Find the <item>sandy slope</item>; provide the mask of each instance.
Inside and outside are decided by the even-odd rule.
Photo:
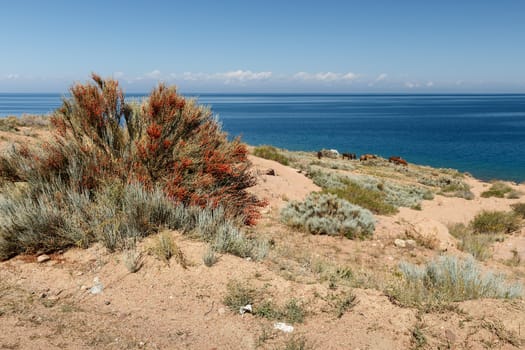
[[[463,255],[455,248],[455,239],[448,234],[447,223],[468,221],[482,209],[507,209],[515,200],[478,197],[487,184],[469,179],[477,198],[471,201],[439,196],[423,203],[421,211],[406,209],[391,217],[377,217],[377,228],[373,240],[353,241],[336,237],[314,236],[288,229],[279,222],[279,210],[290,200],[299,200],[319,188],[297,170],[271,161],[250,156],[259,182],[251,191],[269,202],[258,225],[253,232],[272,239],[275,244],[269,257],[261,263],[226,255],[222,256],[217,264],[208,269],[201,260],[207,245],[172,232],[189,264],[186,270],[173,261],[168,265],[147,255],[143,268],[135,274],[128,273],[122,262],[122,253],[110,254],[97,245],[86,250],[75,249],[53,256],[50,262],[38,264],[35,257],[18,257],[0,264],[0,349],[253,349],[257,348],[282,349],[289,340],[303,337],[312,349],[407,349],[416,347],[415,330],[422,332],[426,340],[425,348],[483,349],[487,348],[514,349],[525,343],[525,301],[482,300],[457,303],[453,310],[434,313],[419,313],[416,309],[400,307],[381,291],[381,274],[393,269],[402,260],[420,263],[438,255],[443,251]],[[222,301],[227,292],[226,286],[230,280],[246,281],[264,292],[280,305],[292,298],[299,300],[307,312],[305,323],[296,324],[292,335],[273,330],[273,321],[228,310]],[[349,266],[354,273],[369,277],[374,282],[364,282],[354,290],[358,304],[338,318],[327,296],[348,290],[346,286],[333,286],[321,276],[332,266]],[[525,261],[525,234],[524,230],[496,245],[493,258],[484,263],[485,267],[505,272],[524,281],[524,264],[512,267],[504,263],[514,247]],[[442,247],[431,249],[419,246],[413,249],[398,248],[393,244],[394,238],[403,237],[410,228],[426,235],[436,235]],[[102,294],[93,295],[87,291],[97,276],[104,285]],[[264,175],[268,169],[274,169],[276,176]],[[151,243],[149,238],[139,246],[144,249]]]

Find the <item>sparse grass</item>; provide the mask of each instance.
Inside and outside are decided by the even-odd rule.
[[[295,336],[295,335],[285,342],[283,350],[310,350],[314,348],[310,345],[309,345],[305,337],[303,336]]]
[[[470,191],[470,187],[466,182],[460,181],[455,181],[448,184],[442,186],[439,194],[450,197],[454,197],[463,198],[469,200],[471,200],[475,198],[474,194]]]
[[[249,304],[253,304],[258,297],[258,293],[256,289],[251,286],[247,283],[243,283],[235,280],[231,280],[227,285],[227,292],[223,300],[224,304],[229,307],[231,311],[235,312],[239,312],[240,308]]]
[[[255,305],[254,310],[254,314],[257,316],[272,320],[285,321],[292,324],[303,323],[306,315],[306,312],[303,305],[296,299],[292,298],[287,301],[283,306],[279,306],[275,304],[272,300],[267,300],[263,301],[260,305]]]
[[[495,235],[478,234],[474,233],[471,228],[461,223],[457,223],[449,226],[449,233],[459,240],[457,248],[468,253],[478,260],[483,261],[490,258],[491,254],[490,246],[496,239]]]
[[[494,322],[486,320],[481,323],[481,326],[489,331],[495,335],[496,335],[499,340],[505,343],[507,343],[517,348],[519,348],[523,344],[523,340],[520,337],[520,335],[514,332],[507,329],[501,321],[494,321]]]
[[[123,262],[125,266],[130,273],[135,273],[139,271],[142,267],[144,262],[144,256],[142,252],[137,250],[135,246],[132,248],[128,249],[123,252]]]
[[[512,205],[511,206],[512,210],[523,219],[525,219],[525,203],[516,203]]]
[[[173,257],[179,265],[180,264],[184,268],[188,267],[184,255],[181,250],[176,243],[171,233],[167,231],[164,231],[157,236],[153,246],[149,249],[154,255],[167,264],[169,264],[170,259]]]
[[[342,235],[348,238],[366,237],[372,235],[375,227],[375,221],[372,214],[367,210],[343,200],[332,194],[326,194],[312,193],[302,202],[292,201],[281,211],[281,218],[284,223],[293,227],[301,228],[312,234]]]
[[[354,307],[358,303],[357,298],[355,294],[352,290],[350,290],[335,294],[327,295],[326,300],[331,307],[334,311],[336,318],[340,318],[349,310]]]
[[[514,266],[515,267],[520,265],[521,263],[521,258],[519,253],[517,249],[515,248],[511,249],[512,257],[506,261],[506,264],[510,266]]]
[[[426,337],[423,332],[423,328],[422,323],[418,322],[412,331],[412,337],[414,345],[414,349],[422,349],[426,345],[427,341]]]
[[[212,247],[208,247],[208,248],[204,254],[203,255],[203,261],[206,267],[212,267],[218,261],[218,257],[216,253],[213,249]]]
[[[263,158],[276,161],[284,165],[288,165],[290,164],[290,160],[286,156],[281,153],[282,152],[273,146],[263,145],[255,148],[253,152],[254,155]]]
[[[500,198],[504,198],[506,194],[510,193],[513,189],[508,185],[502,182],[496,182],[492,184],[492,185],[488,190],[481,193],[481,197],[485,198],[494,197]]]
[[[506,233],[504,234],[512,233],[520,227],[521,220],[515,212],[491,211],[483,211],[474,217],[471,224],[474,233],[485,234],[497,234]]]
[[[399,266],[401,274],[401,284],[393,288],[391,295],[403,305],[425,308],[439,307],[453,302],[483,298],[516,298],[522,295],[522,285],[518,283],[509,283],[503,275],[490,272],[483,274],[473,258],[462,260],[452,256],[443,256],[420,267],[407,263],[401,263]]]

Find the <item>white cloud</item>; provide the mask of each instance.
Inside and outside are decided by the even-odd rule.
[[[404,86],[410,89],[419,87],[420,85],[420,84],[416,82],[412,82],[408,81],[410,82],[406,82],[405,81]]]
[[[432,81],[428,81],[426,84],[427,87],[433,87],[434,86],[434,82]]]
[[[375,80],[375,82],[378,82],[386,80],[388,76],[386,73],[381,73]]]
[[[7,74],[6,77],[9,80],[15,80],[19,78],[20,77],[19,74],[13,73],[9,73],[11,74]]]
[[[114,78],[117,79],[124,77],[124,73],[122,72],[114,72],[113,75]]]
[[[217,73],[215,76],[220,79],[224,79],[226,83],[234,81],[240,81],[238,82],[257,80],[264,80],[268,79],[272,76],[272,72],[253,72],[249,70],[246,71],[242,70],[237,70],[235,71],[231,71],[223,73]]]
[[[381,82],[386,80],[388,76],[386,73],[381,73],[376,79],[368,84],[368,86],[372,87],[373,86],[377,83]]]
[[[145,74],[144,76],[145,78],[154,79],[158,79],[160,77],[161,73],[159,70],[154,70],[150,72]]]
[[[354,80],[358,78],[357,74],[351,72],[345,73],[324,72],[314,73],[303,72],[299,72],[295,74],[294,73],[293,78],[297,80],[302,80],[309,81],[307,80],[320,81],[328,82],[341,81],[350,81]]]

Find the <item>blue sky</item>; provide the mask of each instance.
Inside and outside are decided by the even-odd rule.
[[[193,92],[468,92],[525,92],[525,0],[381,1],[297,1],[293,0],[193,1],[40,1],[18,0],[0,2],[0,92],[64,92],[74,81],[85,81],[91,72],[118,78],[127,92],[147,92],[160,80],[178,85],[182,91]]]

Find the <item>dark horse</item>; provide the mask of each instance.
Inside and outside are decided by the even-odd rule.
[[[342,159],[346,159],[345,158],[349,160],[356,159],[357,159],[357,157],[355,153],[342,153]]]

